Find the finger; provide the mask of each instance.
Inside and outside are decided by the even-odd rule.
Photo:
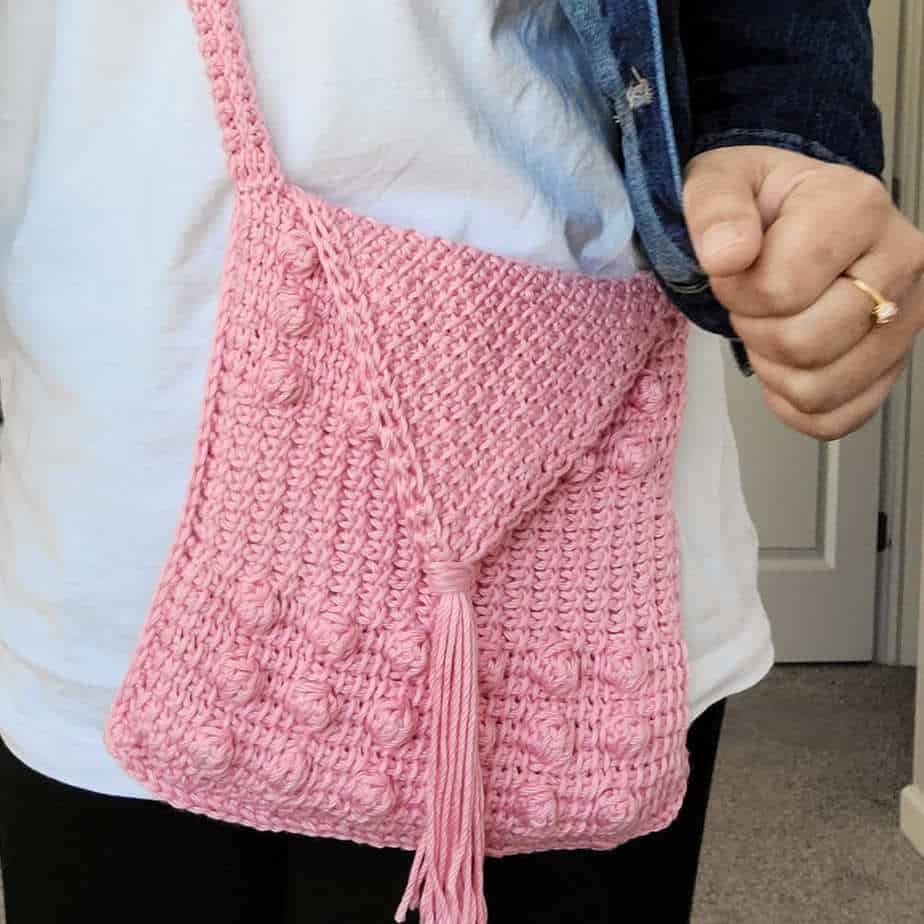
[[[760,180],[756,159],[737,153],[734,158],[727,158],[718,151],[709,151],[692,159],[687,167],[683,192],[684,210],[696,255],[707,275],[723,276],[741,272],[751,265],[760,253],[763,236],[763,227],[756,200]]]
[[[789,192],[775,221],[766,229],[759,257],[749,269],[732,277],[711,280],[716,297],[735,314],[754,317],[783,317],[798,314],[819,299],[844,270],[873,248],[883,232],[891,207],[885,188],[874,178],[847,167],[842,170],[831,166],[824,170],[805,171],[802,179]]]
[[[907,354],[912,344],[912,335],[899,336],[897,332],[889,329],[895,326],[896,322],[887,328],[881,328],[844,357],[821,369],[796,369],[771,362],[751,353],[751,362],[755,373],[764,384],[803,413],[810,414],[824,414],[844,405],[858,397]],[[881,335],[881,343],[874,342]]]
[[[905,356],[913,347],[916,330],[906,314],[887,326],[872,326],[870,334],[848,353],[826,366],[814,369],[801,369],[772,362],[755,353],[750,354],[753,368],[760,380],[802,412],[810,414],[827,413],[855,399]]]
[[[778,364],[807,369],[827,366],[848,353],[872,333],[881,334],[872,321],[873,304],[868,294],[863,291],[842,275],[816,301],[802,312],[786,317],[751,317],[732,314],[731,321],[736,331],[751,352]],[[906,311],[914,311],[913,293],[924,267],[909,256],[908,237],[900,223],[896,222],[877,244],[875,249],[862,257],[848,269],[850,274],[873,285],[888,299],[905,306]]]
[[[833,411],[821,414],[806,414],[788,402],[785,398],[768,388],[764,387],[764,399],[773,414],[791,429],[822,440],[829,441],[839,439],[859,428],[875,414],[904,370],[906,358],[892,367],[861,395]]]

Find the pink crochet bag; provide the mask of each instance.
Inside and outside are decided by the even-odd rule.
[[[112,706],[106,745],[131,775],[172,805],[245,825],[417,850],[398,920],[416,906],[427,924],[480,924],[487,919],[482,887],[482,857],[557,848],[609,848],[671,824],[687,784],[687,662],[678,610],[678,554],[672,506],[672,469],[684,395],[686,324],[648,272],[609,281],[545,269],[366,219],[326,203],[286,182],[259,113],[234,0],[191,0],[237,194],[195,460],[179,527],[127,676]]]

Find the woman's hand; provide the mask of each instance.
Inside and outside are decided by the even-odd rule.
[[[693,157],[685,171],[684,207],[696,252],[718,299],[731,311],[731,324],[745,345],[770,410],[790,427],[819,439],[835,440],[858,428],[876,412],[900,374],[924,322],[924,236],[896,209],[881,181],[852,167],[835,165],[771,146],[722,147]],[[867,283],[899,306],[899,316],[888,325],[876,326],[872,318],[873,300],[845,277],[845,272]]]

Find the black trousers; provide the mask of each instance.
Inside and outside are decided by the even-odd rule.
[[[104,796],[55,782],[22,765],[0,741],[0,853],[8,924],[58,924],[69,921],[103,924],[322,924],[384,924],[391,921],[409,873],[411,854],[397,850],[384,850],[337,841],[252,830],[175,810],[161,802]],[[491,924],[631,923],[684,924],[689,921],[718,740],[725,709],[724,699],[710,708],[692,724],[687,737],[692,770],[686,799],[676,820],[668,829],[636,839],[612,851],[557,851],[486,860],[485,882]]]

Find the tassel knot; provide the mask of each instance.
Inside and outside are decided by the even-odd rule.
[[[454,562],[439,562],[430,566],[426,572],[428,590],[435,595],[454,594],[452,593],[470,594],[474,587],[476,570],[474,565]]]

